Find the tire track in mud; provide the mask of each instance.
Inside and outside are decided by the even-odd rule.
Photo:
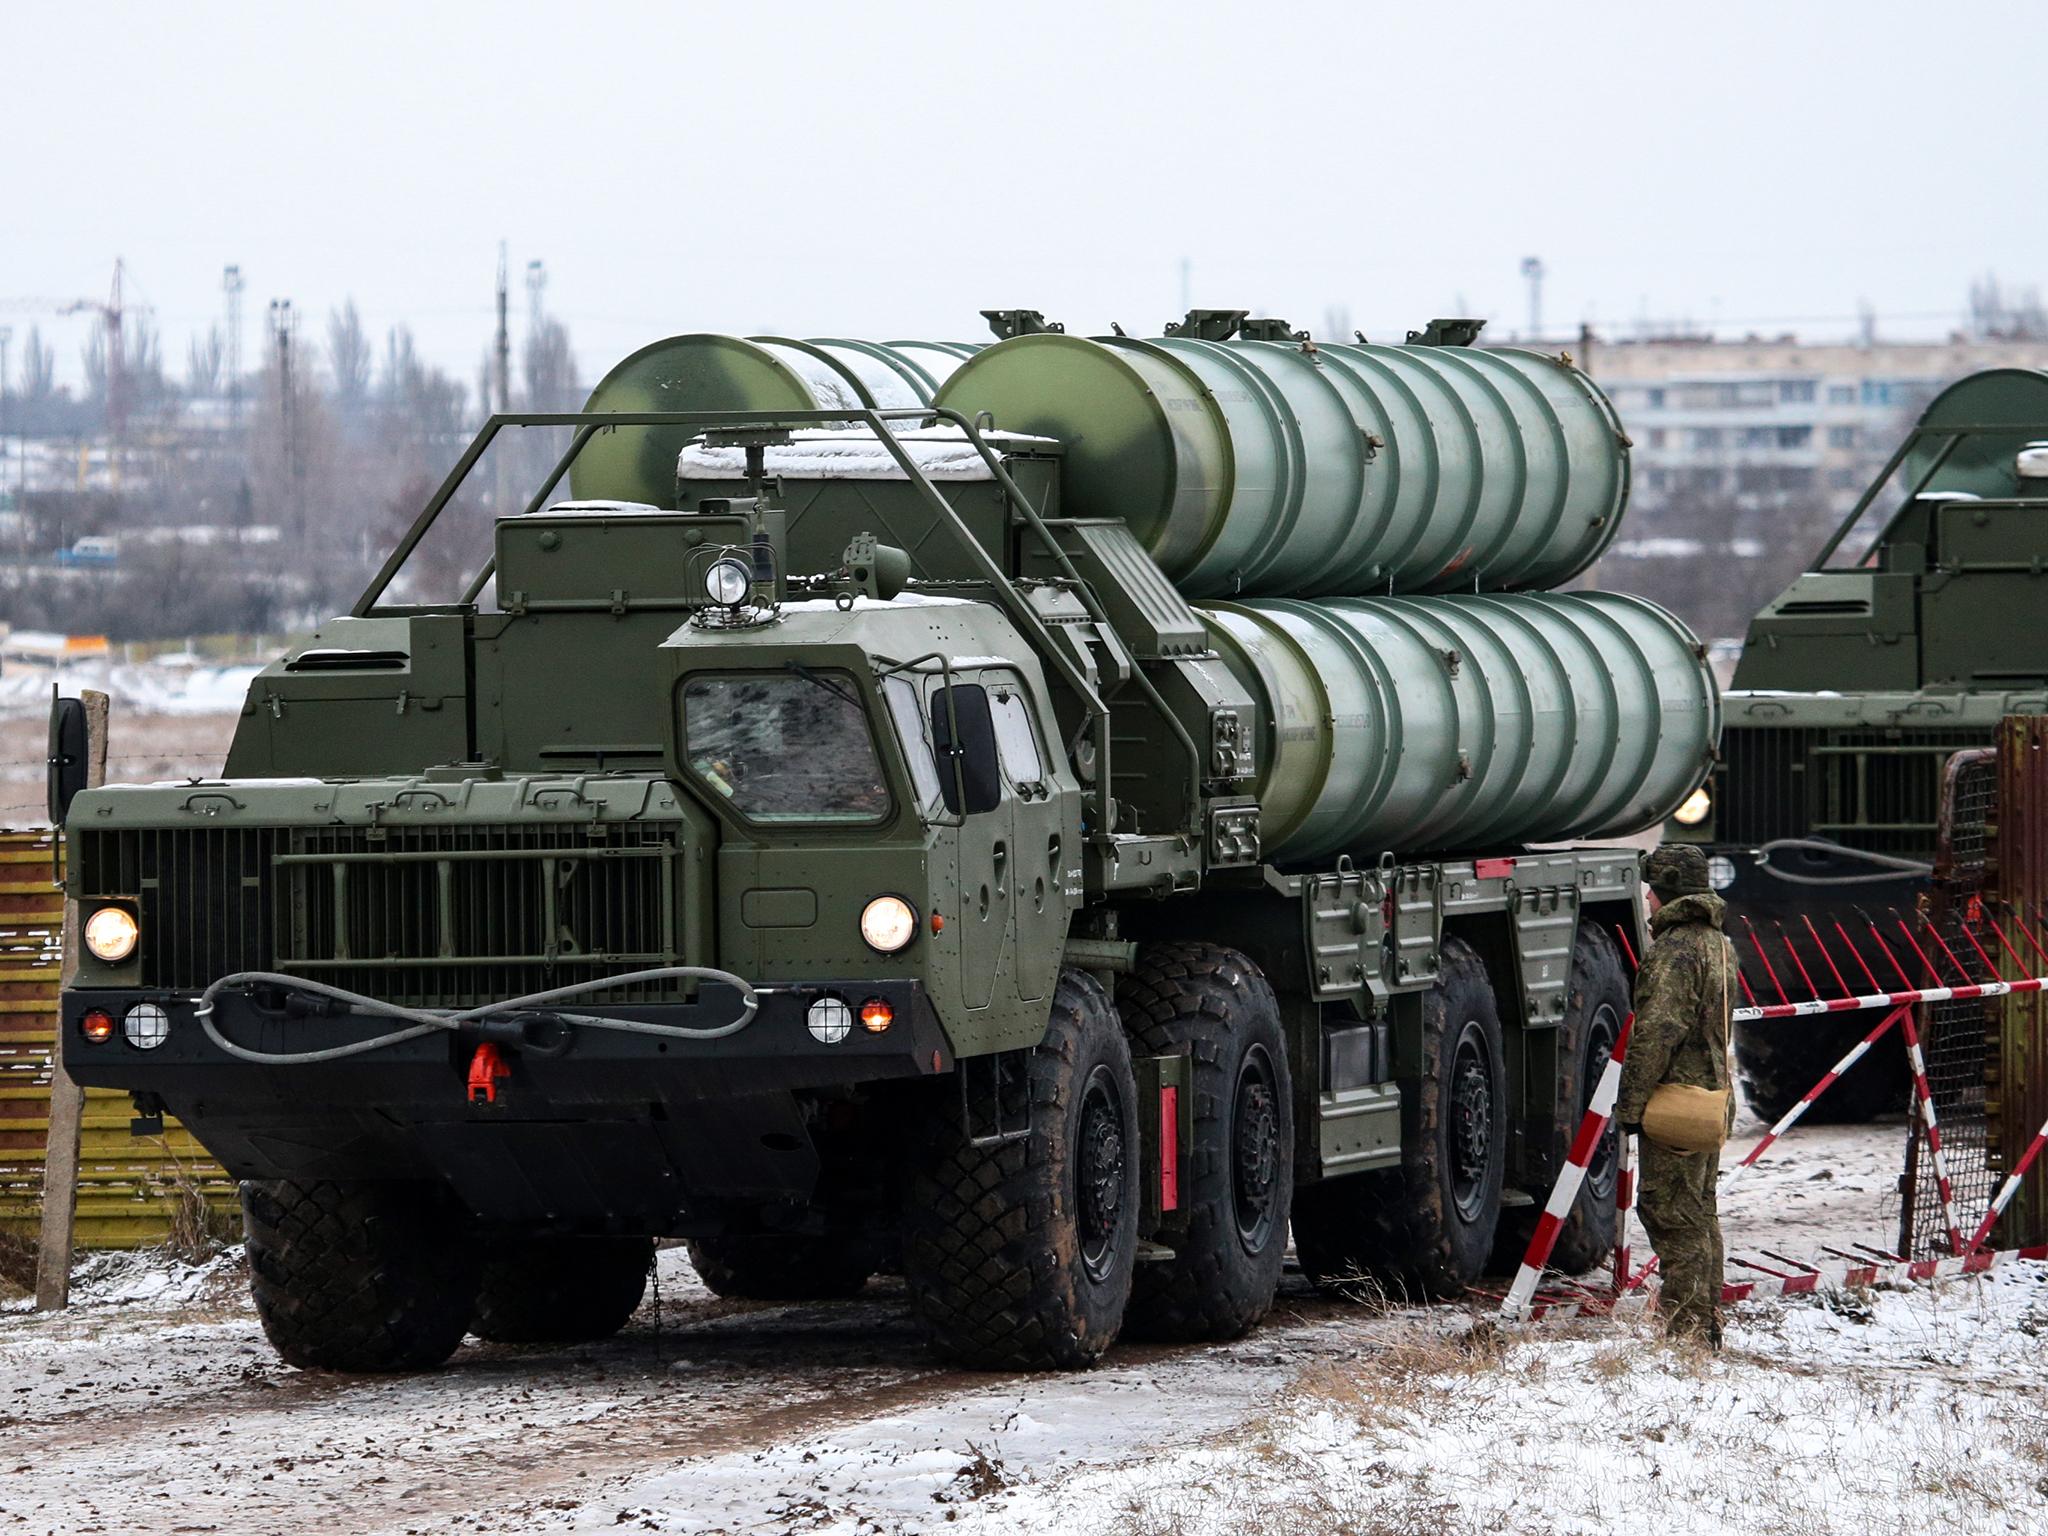
[[[293,1530],[324,1515],[345,1515],[349,1530],[446,1529],[458,1522],[554,1522],[638,1479],[732,1453],[765,1452],[879,1420],[939,1418],[952,1400],[1104,1386],[1127,1375],[1201,1360],[1308,1358],[1320,1315],[1358,1317],[1355,1310],[1292,1295],[1269,1326],[1230,1346],[1119,1346],[1100,1371],[1063,1378],[951,1370],[929,1354],[896,1286],[849,1303],[759,1304],[670,1299],[657,1319],[650,1304],[617,1339],[569,1349],[471,1344],[442,1372],[386,1378],[342,1378],[303,1373],[249,1355],[255,1325],[180,1340],[173,1317],[110,1317],[97,1349],[162,1361],[155,1397],[147,1368],[63,1409],[0,1425],[0,1513],[20,1529],[59,1531],[178,1527],[196,1531]]]

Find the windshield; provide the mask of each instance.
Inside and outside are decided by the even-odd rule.
[[[683,697],[685,756],[691,771],[747,820],[769,823],[871,822],[883,818],[890,810],[890,799],[865,712],[852,679],[840,673],[791,672],[695,678],[686,684]]]

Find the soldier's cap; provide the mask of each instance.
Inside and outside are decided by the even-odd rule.
[[[1647,856],[1643,866],[1643,877],[1660,899],[1668,900],[1681,895],[1710,893],[1711,888],[1706,857],[1698,847],[1688,844],[1662,845]]]

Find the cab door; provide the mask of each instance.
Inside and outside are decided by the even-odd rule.
[[[1063,857],[1073,851],[1063,846],[1060,812],[1048,781],[1047,758],[1034,723],[1032,700],[1015,673],[989,672],[981,678],[988,691],[1006,800],[1010,806],[1011,845],[1004,863],[1016,939],[1013,973],[1017,998],[1033,1002],[1049,996],[1066,940],[1069,906],[1061,881]]]
[[[945,810],[959,818],[956,839],[958,866],[957,892],[959,939],[963,1000],[969,1009],[987,1009],[996,996],[999,981],[1010,995],[1014,970],[1014,903],[1011,892],[1015,855],[1014,802],[1000,759],[991,689],[998,675],[956,671],[951,689],[942,686],[931,689],[929,717]]]

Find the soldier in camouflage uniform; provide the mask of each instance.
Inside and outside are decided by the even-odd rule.
[[[1627,1050],[1616,1108],[1616,1120],[1629,1132],[1638,1132],[1647,1101],[1658,1085],[1669,1082],[1715,1089],[1729,1089],[1730,989],[1739,988],[1732,949],[1722,932],[1725,903],[1711,892],[1705,858],[1697,847],[1681,844],[1659,848],[1645,860],[1644,874],[1651,891],[1653,941],[1641,964],[1634,990],[1635,1021]],[[1720,1151],[1688,1154],[1639,1138],[1638,1211],[1661,1264],[1661,1310],[1669,1333],[1720,1345],[1719,1296],[1723,1278],[1723,1246],[1716,1204]]]

